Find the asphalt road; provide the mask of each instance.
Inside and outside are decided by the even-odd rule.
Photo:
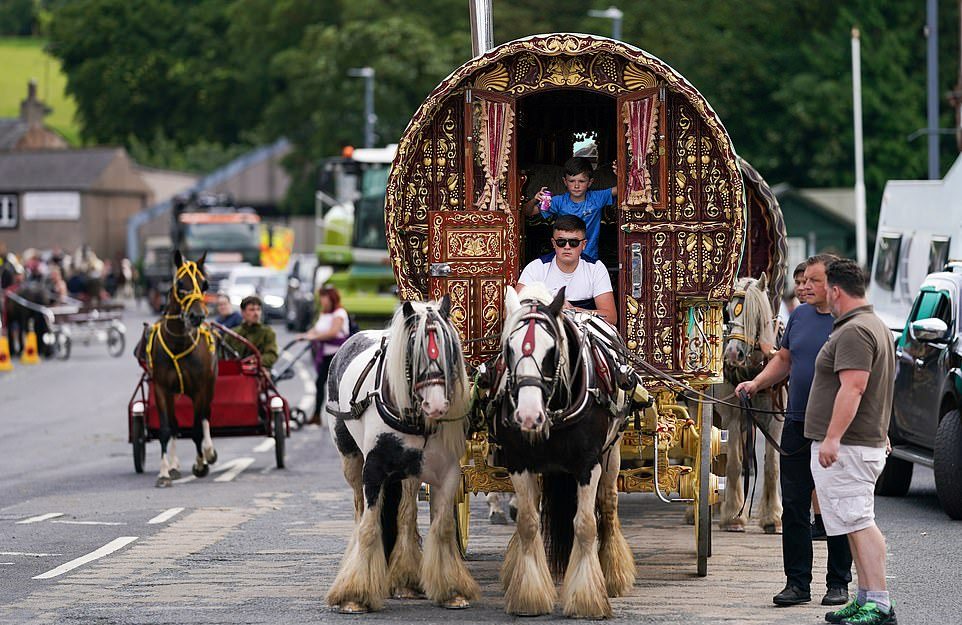
[[[146,315],[135,311],[127,314],[128,344],[123,358],[110,358],[102,345],[76,346],[69,361],[22,366],[0,376],[0,623],[267,623],[348,622],[356,619],[330,613],[323,601],[353,525],[350,496],[326,430],[310,426],[288,438],[286,469],[275,469],[273,447],[261,437],[215,438],[219,461],[210,477],[177,481],[171,489],[154,489],[160,445],[149,443],[145,474],[135,474],[127,437],[127,404],[140,372],[129,352]],[[778,610],[769,601],[782,585],[779,539],[753,528],[745,535],[717,533],[708,578],[695,578],[691,529],[683,524],[683,511],[640,495],[622,496],[622,518],[639,566],[639,580],[630,597],[613,600],[616,623],[819,623],[824,609],[816,605]],[[931,471],[919,468],[908,498],[877,500],[878,521],[889,542],[889,579],[902,624],[962,624],[962,523],[951,522],[938,507]],[[474,499],[468,567],[482,585],[483,598],[467,612],[447,613],[424,602],[388,602],[386,611],[366,617],[377,622],[514,622],[504,613],[496,571],[512,528],[487,526],[482,499]],[[311,379],[308,373],[282,384],[282,391],[297,404]],[[824,543],[817,543],[814,593],[824,573]],[[183,440],[177,448],[187,475],[193,454],[192,442]],[[290,336],[276,325],[281,345]]]

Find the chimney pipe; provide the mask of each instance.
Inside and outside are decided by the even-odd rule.
[[[494,47],[493,35],[493,23],[492,0],[469,0],[472,41],[472,53],[475,57],[485,53]]]

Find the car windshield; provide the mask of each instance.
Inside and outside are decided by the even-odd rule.
[[[184,226],[184,237],[188,249],[215,251],[239,251],[259,247],[260,241],[259,224],[229,223],[218,223],[216,224],[188,224]]]

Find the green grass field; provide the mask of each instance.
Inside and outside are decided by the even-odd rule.
[[[18,117],[21,100],[26,97],[28,80],[33,79],[37,81],[39,98],[52,108],[54,112],[46,118],[47,125],[61,133],[73,146],[80,145],[79,128],[74,120],[75,103],[65,95],[66,78],[60,69],[59,61],[44,52],[45,41],[37,38],[12,38],[0,37],[0,88],[0,116],[5,118]]]

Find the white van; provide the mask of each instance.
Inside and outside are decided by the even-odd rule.
[[[942,180],[895,180],[887,182],[882,199],[870,287],[868,296],[877,313],[890,328],[901,330],[920,287],[928,274],[942,271],[949,260],[962,260],[962,154]]]

